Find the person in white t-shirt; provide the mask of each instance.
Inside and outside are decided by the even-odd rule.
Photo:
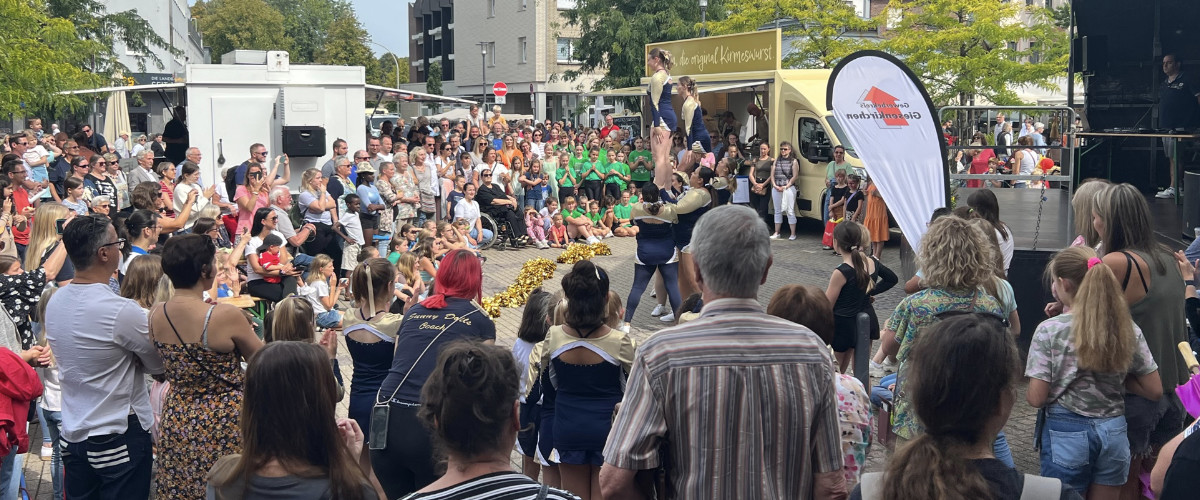
[[[71,488],[83,491],[103,491],[112,498],[149,498],[153,457],[149,429],[154,422],[146,375],[162,375],[165,371],[162,358],[150,337],[147,313],[138,303],[115,294],[108,282],[121,263],[120,239],[107,216],[77,216],[65,228],[63,242],[76,269],[74,280],[52,296],[47,304],[46,337],[60,371],[62,394],[61,442],[65,445],[63,456],[65,477],[72,478]],[[116,464],[101,457],[122,457],[120,467],[108,467]]]
[[[469,236],[482,245],[490,241],[494,236],[491,230],[483,228],[481,222],[480,207],[475,198],[477,191],[477,187],[471,183],[464,186],[464,198],[456,203],[454,217],[456,220],[461,219],[465,221],[470,229]]]
[[[358,215],[362,201],[357,194],[347,194],[344,199],[347,209],[341,216],[339,220],[342,229],[341,235],[346,241],[343,251],[341,269],[345,271],[351,271],[358,265],[358,254],[365,243],[361,222]]]
[[[315,313],[317,326],[323,328],[340,328],[342,320],[341,314],[336,308],[337,298],[342,294],[344,286],[338,280],[334,263],[331,257],[323,254],[319,254],[313,258],[306,277],[307,285],[299,288],[298,293],[306,298],[313,308]]]

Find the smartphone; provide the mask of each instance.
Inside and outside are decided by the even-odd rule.
[[[62,235],[64,231],[64,227],[67,219],[63,218],[61,219],[57,219],[55,223],[55,227],[58,235]]]

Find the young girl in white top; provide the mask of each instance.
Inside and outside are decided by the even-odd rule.
[[[313,306],[317,326],[323,328],[341,328],[341,314],[336,308],[336,303],[344,288],[344,284],[338,281],[332,258],[324,254],[319,254],[313,258],[309,267],[309,271],[306,277],[307,286],[301,288],[300,292]]]

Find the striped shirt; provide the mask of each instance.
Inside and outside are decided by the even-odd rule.
[[[604,450],[605,463],[628,470],[654,469],[664,463],[677,498],[812,498],[815,474],[841,470],[843,463],[831,355],[822,341],[808,328],[765,314],[761,305],[754,299],[719,299],[705,304],[700,319],[659,332],[638,349],[623,401]]]
[[[517,472],[497,472],[477,477],[450,487],[426,493],[414,493],[402,498],[404,500],[533,500],[538,498],[542,485]],[[565,491],[548,487],[545,499],[552,500],[579,500],[579,497]]]

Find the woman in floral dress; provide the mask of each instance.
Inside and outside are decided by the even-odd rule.
[[[207,235],[189,234],[169,238],[163,248],[163,269],[175,288],[175,295],[165,303],[153,307],[149,313],[150,335],[164,362],[165,376],[170,385],[170,391],[164,402],[157,453],[156,499],[204,499],[208,472],[219,457],[242,452],[239,422],[244,377],[241,362],[251,357],[262,345],[240,310],[230,305],[207,305],[202,294],[213,286],[216,247]]]
[[[380,195],[386,208],[382,209],[378,213],[379,218],[377,228],[377,232],[383,234],[388,234],[393,233],[395,224],[394,217],[395,207],[399,202],[392,184],[391,180],[395,173],[394,162],[382,162],[380,165],[380,172],[377,180],[375,186]],[[380,241],[380,251],[382,255],[386,255],[386,251],[387,241]]]
[[[420,193],[416,178],[409,167],[407,156],[400,155],[396,157],[395,174],[391,178],[391,184],[400,201],[396,206],[395,223],[397,227],[404,224],[414,222],[417,215],[417,206],[420,201]]]

